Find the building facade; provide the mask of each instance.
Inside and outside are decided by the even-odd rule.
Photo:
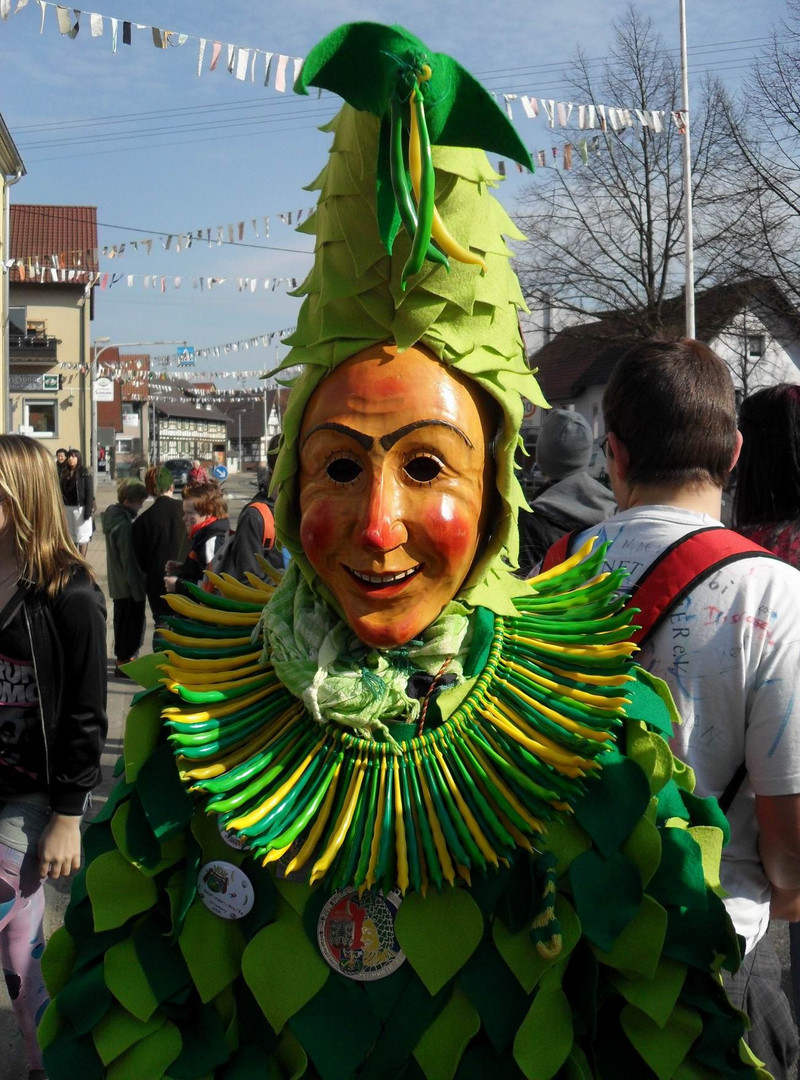
[[[8,406],[9,400],[9,293],[11,249],[10,244],[10,190],[25,174],[25,167],[8,129],[0,115],[0,390],[0,433],[8,431],[10,419]]]

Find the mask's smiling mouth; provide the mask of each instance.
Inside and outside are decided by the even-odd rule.
[[[342,564],[347,572],[359,585],[370,590],[391,588],[404,585],[415,577],[422,570],[422,563],[407,570],[398,572],[370,573],[358,571],[346,564]]]

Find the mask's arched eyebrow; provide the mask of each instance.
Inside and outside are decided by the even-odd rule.
[[[301,449],[313,434],[320,431],[327,430],[338,432],[347,435],[356,441],[364,450],[369,451],[372,449],[374,441],[372,437],[348,426],[333,422],[317,425],[308,432],[302,444]]]
[[[401,439],[406,435],[420,428],[431,426],[440,426],[451,430],[461,437],[470,449],[474,449],[473,444],[465,433],[455,425],[446,421],[435,419],[429,419],[413,422],[385,435],[380,438],[381,445],[387,452]]]

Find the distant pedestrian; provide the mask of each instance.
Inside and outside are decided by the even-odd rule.
[[[203,484],[216,483],[198,459],[192,461],[192,467],[188,473],[187,484],[194,486]]]
[[[207,567],[228,536],[230,525],[224,493],[217,482],[198,485],[186,485],[183,490],[183,519],[190,546],[189,554],[182,564],[176,560],[168,560],[165,565],[165,586],[168,592],[181,592],[184,582],[200,585]]]
[[[66,464],[67,454],[67,450],[64,448],[58,448],[55,455],[55,461],[58,475],[60,476],[62,470]]]
[[[0,953],[15,1015],[26,1046],[31,1080],[45,1080],[35,1029],[48,1002],[39,959],[43,948],[44,882],[47,877],[57,879],[79,869],[81,861],[81,821],[91,791],[100,780],[100,758],[107,731],[106,698],[105,602],[90,567],[80,558],[65,527],[61,495],[51,456],[37,440],[18,435],[0,435],[0,653],[3,659],[3,693],[0,702]],[[0,1072],[7,1076],[8,1059]]]
[[[76,449],[72,448],[67,451],[66,463],[60,473],[60,482],[70,534],[81,555],[85,557],[94,529],[94,514],[96,510],[92,476],[88,469],[83,465],[82,454]]]
[[[565,533],[597,524],[611,516],[616,508],[612,492],[588,473],[593,445],[593,434],[588,421],[577,411],[555,409],[545,417],[536,445],[536,465],[548,483],[531,502],[532,512],[523,511],[520,515],[520,574],[529,576],[552,544]]]
[[[146,486],[136,478],[120,481],[117,503],[110,506],[103,515],[103,529],[106,545],[108,592],[113,601],[114,651],[116,660],[115,677],[125,679],[129,677],[121,670],[123,665],[135,657],[142,643],[145,621],[145,575],[134,554],[132,542],[132,525],[147,496]]]
[[[258,492],[240,511],[235,530],[225,545],[218,553],[211,567],[216,573],[227,573],[241,581],[246,582],[248,572],[264,579],[265,573],[259,561],[259,555],[280,570],[284,565],[280,545],[276,546],[273,501],[269,494],[274,463],[278,448],[280,436],[272,436],[267,453],[267,466],[258,472]]]
[[[183,520],[183,508],[181,500],[173,498],[174,480],[167,468],[154,466],[147,470],[144,481],[148,494],[154,498],[153,504],[135,519],[132,526],[132,545],[135,556],[146,577],[146,593],[156,630],[162,625],[164,617],[170,613],[170,609],[163,597],[165,591],[164,578],[164,567],[169,560],[180,560],[187,544]],[[154,635],[154,650],[158,636]]]

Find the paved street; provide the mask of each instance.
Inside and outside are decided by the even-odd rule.
[[[108,706],[109,718],[109,733],[103,760],[104,781],[95,795],[94,807],[89,817],[98,812],[108,795],[114,765],[121,752],[125,718],[134,688],[131,684],[113,678],[113,659],[110,611],[111,605],[109,600],[108,651],[110,657]],[[3,987],[0,991],[0,1080],[27,1080],[27,1067],[9,1001]],[[100,515],[116,497],[116,490],[112,482],[101,480],[98,486],[98,529],[89,548],[89,559],[96,572],[101,587],[106,588],[106,560]],[[47,898],[46,929],[48,936],[61,924],[69,893],[69,879],[46,883]],[[229,496],[229,511],[233,525],[242,506],[255,492],[253,477],[246,475],[241,478],[232,477],[225,486]],[[773,925],[771,933],[786,973],[788,965],[788,937],[786,923]],[[152,638],[152,626],[149,614],[145,635],[145,649]],[[775,1080],[795,1080],[795,1075]],[[83,1080],[77,1075],[74,1080]]]

